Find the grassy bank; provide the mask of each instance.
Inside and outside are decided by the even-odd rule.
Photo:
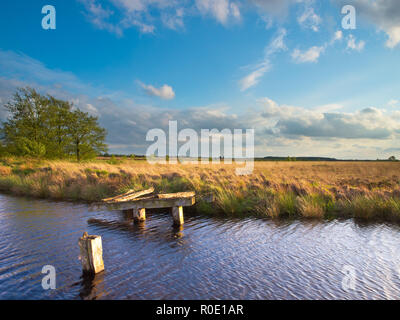
[[[195,209],[202,214],[234,216],[287,217],[322,218],[349,217],[372,220],[380,220],[400,222],[400,163],[396,162],[256,162],[254,174],[246,176],[236,176],[234,165],[215,164],[209,165],[151,165],[144,161],[137,161],[129,159],[115,161],[99,160],[87,163],[77,163],[65,161],[31,161],[14,158],[0,159],[0,191],[18,195],[25,195],[50,199],[80,201],[95,201],[133,189],[139,190],[153,186],[157,192],[173,192],[193,190],[200,194],[212,192],[215,196],[215,202],[211,204],[199,201]]]

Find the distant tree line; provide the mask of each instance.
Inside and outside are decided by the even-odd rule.
[[[57,99],[50,95],[43,95],[31,88],[20,88],[14,95],[12,100],[4,105],[9,115],[7,120],[2,123],[0,153],[28,157],[53,159],[74,158],[78,161],[94,158],[99,154],[107,151],[107,145],[105,144],[106,130],[99,126],[97,117],[92,116],[87,113],[73,107],[70,102]]]

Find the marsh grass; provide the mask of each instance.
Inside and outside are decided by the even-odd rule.
[[[84,201],[92,202],[125,192],[130,189],[140,190],[153,186],[157,192],[175,192],[193,190],[200,195],[213,193],[215,200],[212,204],[199,200],[195,208],[200,214],[234,216],[242,217],[252,215],[262,217],[276,218],[280,217],[316,219],[343,217],[371,220],[400,221],[400,163],[392,162],[256,162],[253,174],[246,176],[236,176],[234,165],[215,164],[203,165],[186,164],[170,165],[151,165],[144,161],[129,159],[98,160],[80,163],[65,161],[39,161],[15,158],[0,159],[0,190],[14,194],[61,200]]]

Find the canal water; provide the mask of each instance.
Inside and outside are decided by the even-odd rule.
[[[351,220],[326,222],[306,221],[275,221],[259,219],[232,219],[210,218],[185,215],[186,221],[183,228],[172,228],[172,219],[168,213],[147,213],[148,219],[144,225],[136,225],[121,212],[89,212],[87,205],[29,199],[0,195],[0,299],[400,299],[400,226],[380,223],[361,224]],[[79,254],[78,239],[84,231],[102,236],[106,271],[91,279],[82,278]],[[50,264],[56,268],[56,290],[46,290],[42,289],[42,267]],[[88,219],[101,219],[102,223]]]

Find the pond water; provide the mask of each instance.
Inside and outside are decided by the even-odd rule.
[[[121,212],[89,212],[87,205],[29,199],[0,195],[0,299],[396,299],[400,298],[400,226],[385,224],[361,224],[351,220],[326,222],[308,221],[275,221],[259,219],[226,219],[201,217],[186,214],[184,227],[173,228],[171,215],[165,213],[148,212],[146,224],[136,225]],[[83,278],[79,254],[78,239],[84,231],[102,236],[104,261],[106,270],[91,279]],[[56,270],[56,290],[44,290],[41,284],[44,276],[41,272],[44,265],[53,265]],[[87,222],[89,218],[102,219],[108,223]]]

